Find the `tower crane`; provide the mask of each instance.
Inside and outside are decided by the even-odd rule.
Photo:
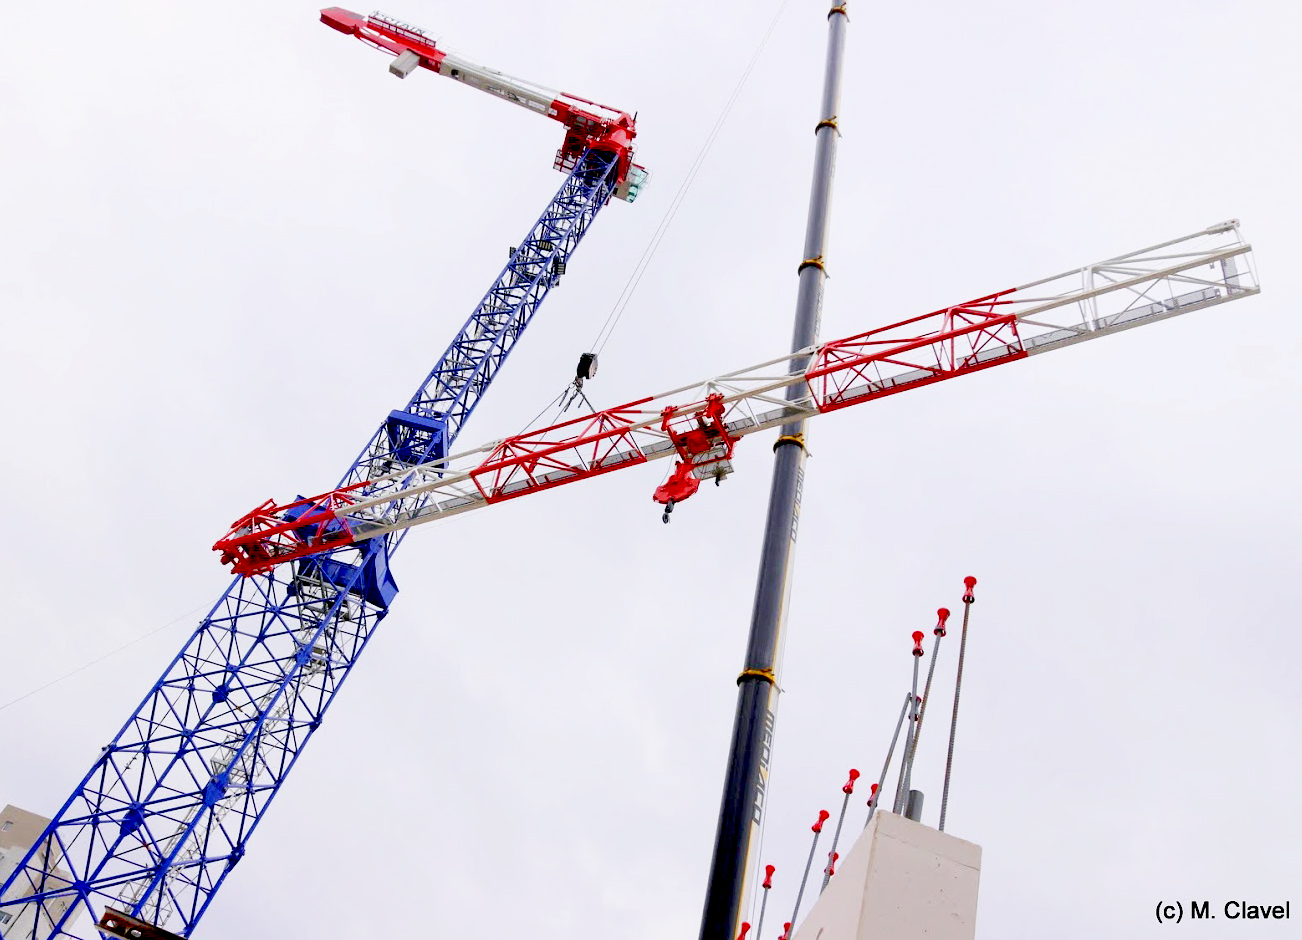
[[[10,931],[41,938],[68,936],[72,918],[87,912],[103,933],[141,938],[190,934],[230,872],[244,855],[249,839],[399,591],[389,563],[403,536],[397,532],[342,551],[327,551],[285,568],[233,581],[70,796],[0,891],[0,908]],[[612,198],[633,202],[648,174],[632,160],[637,121],[628,113],[505,75],[450,55],[423,31],[382,15],[362,16],[336,7],[321,11],[322,23],[395,56],[389,71],[401,78],[422,67],[561,122],[566,132],[553,164],[565,181],[407,405],[389,413],[343,476],[340,486],[356,485],[396,469],[442,460],[599,213]]]

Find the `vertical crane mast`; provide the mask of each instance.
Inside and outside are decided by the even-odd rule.
[[[403,533],[391,533],[232,583],[84,778],[0,891],[0,909],[35,926],[37,940],[68,935],[71,918],[85,912],[108,933],[139,936],[189,935],[244,852],[250,837],[395,598],[398,589],[388,567]],[[635,123],[624,111],[585,111],[569,96],[542,112],[566,124],[566,135],[555,164],[567,174],[560,189],[408,404],[388,415],[342,478],[341,485],[443,457],[553,286],[601,208],[614,196],[632,201],[646,173],[631,162]],[[398,56],[393,65],[408,69],[449,63],[422,33],[382,17],[364,18],[333,8],[322,12],[323,21]],[[493,92],[509,99],[523,85],[516,80]],[[469,84],[496,73],[480,68]]]
[[[779,691],[777,674],[781,649],[781,632],[787,616],[806,455],[803,418],[784,425],[774,448],[775,462],[749,637],[743,668],[737,679],[738,695],[733,732],[700,931],[700,940],[734,940],[745,908],[750,849],[762,826]],[[834,0],[830,11],[825,76],[816,135],[815,161],[803,258],[798,267],[798,287],[792,348],[795,352],[817,344],[826,275],[823,262],[835,163],[842,55],[847,17],[845,0]],[[793,371],[805,371],[807,360],[795,362]],[[788,398],[798,398],[798,390],[790,387]]]

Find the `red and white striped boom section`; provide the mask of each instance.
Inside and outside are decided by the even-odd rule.
[[[269,501],[240,519],[214,547],[238,574],[250,575],[297,558],[664,457],[679,458],[670,481],[655,492],[658,502],[687,498],[705,478],[720,480],[730,472],[734,446],[741,438],[800,418],[826,413],[1258,293],[1249,244],[1242,240],[1235,220],[1194,234],[764,362],[754,366],[482,446],[435,463],[407,466],[349,487],[283,505]],[[791,373],[791,362],[812,355],[808,369]]]
[[[369,45],[396,57],[389,67],[391,73],[402,79],[418,68],[424,68],[563,123],[567,130],[564,142],[557,152],[553,167],[568,173],[587,149],[615,153],[618,158],[615,197],[632,202],[649,175],[644,168],[632,163],[636,117],[575,95],[559,92],[472,62],[438,48],[435,40],[422,30],[377,12],[369,16],[334,7],[321,10],[321,21],[337,31],[354,36]]]

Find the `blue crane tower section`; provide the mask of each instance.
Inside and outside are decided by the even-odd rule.
[[[67,937],[76,913],[98,922],[107,910],[117,911],[181,935],[189,935],[246,849],[248,841],[395,598],[398,588],[389,568],[401,531],[235,580],[195,631],[0,890],[0,914],[25,937]],[[592,222],[621,182],[618,152],[588,148],[578,157],[561,188],[406,407],[390,412],[339,485],[443,457],[557,280]]]

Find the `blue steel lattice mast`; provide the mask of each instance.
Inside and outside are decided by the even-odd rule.
[[[392,603],[398,589],[388,566],[404,532],[394,532],[234,580],[0,890],[0,911],[11,916],[0,936],[68,937],[72,918],[85,912],[108,934],[140,936],[190,935],[230,871],[243,858],[248,840]],[[521,82],[448,55],[422,32],[379,15],[364,17],[335,8],[322,11],[322,22],[397,56],[389,69],[401,78],[421,66],[564,122],[567,133],[554,165],[568,174],[561,188],[405,408],[391,412],[341,479],[343,487],[396,469],[442,459],[552,287],[600,209],[614,196],[632,201],[647,174],[631,162],[635,122],[628,114]],[[313,507],[305,507],[297,520],[308,527]],[[409,508],[418,509],[424,497],[412,496]]]

